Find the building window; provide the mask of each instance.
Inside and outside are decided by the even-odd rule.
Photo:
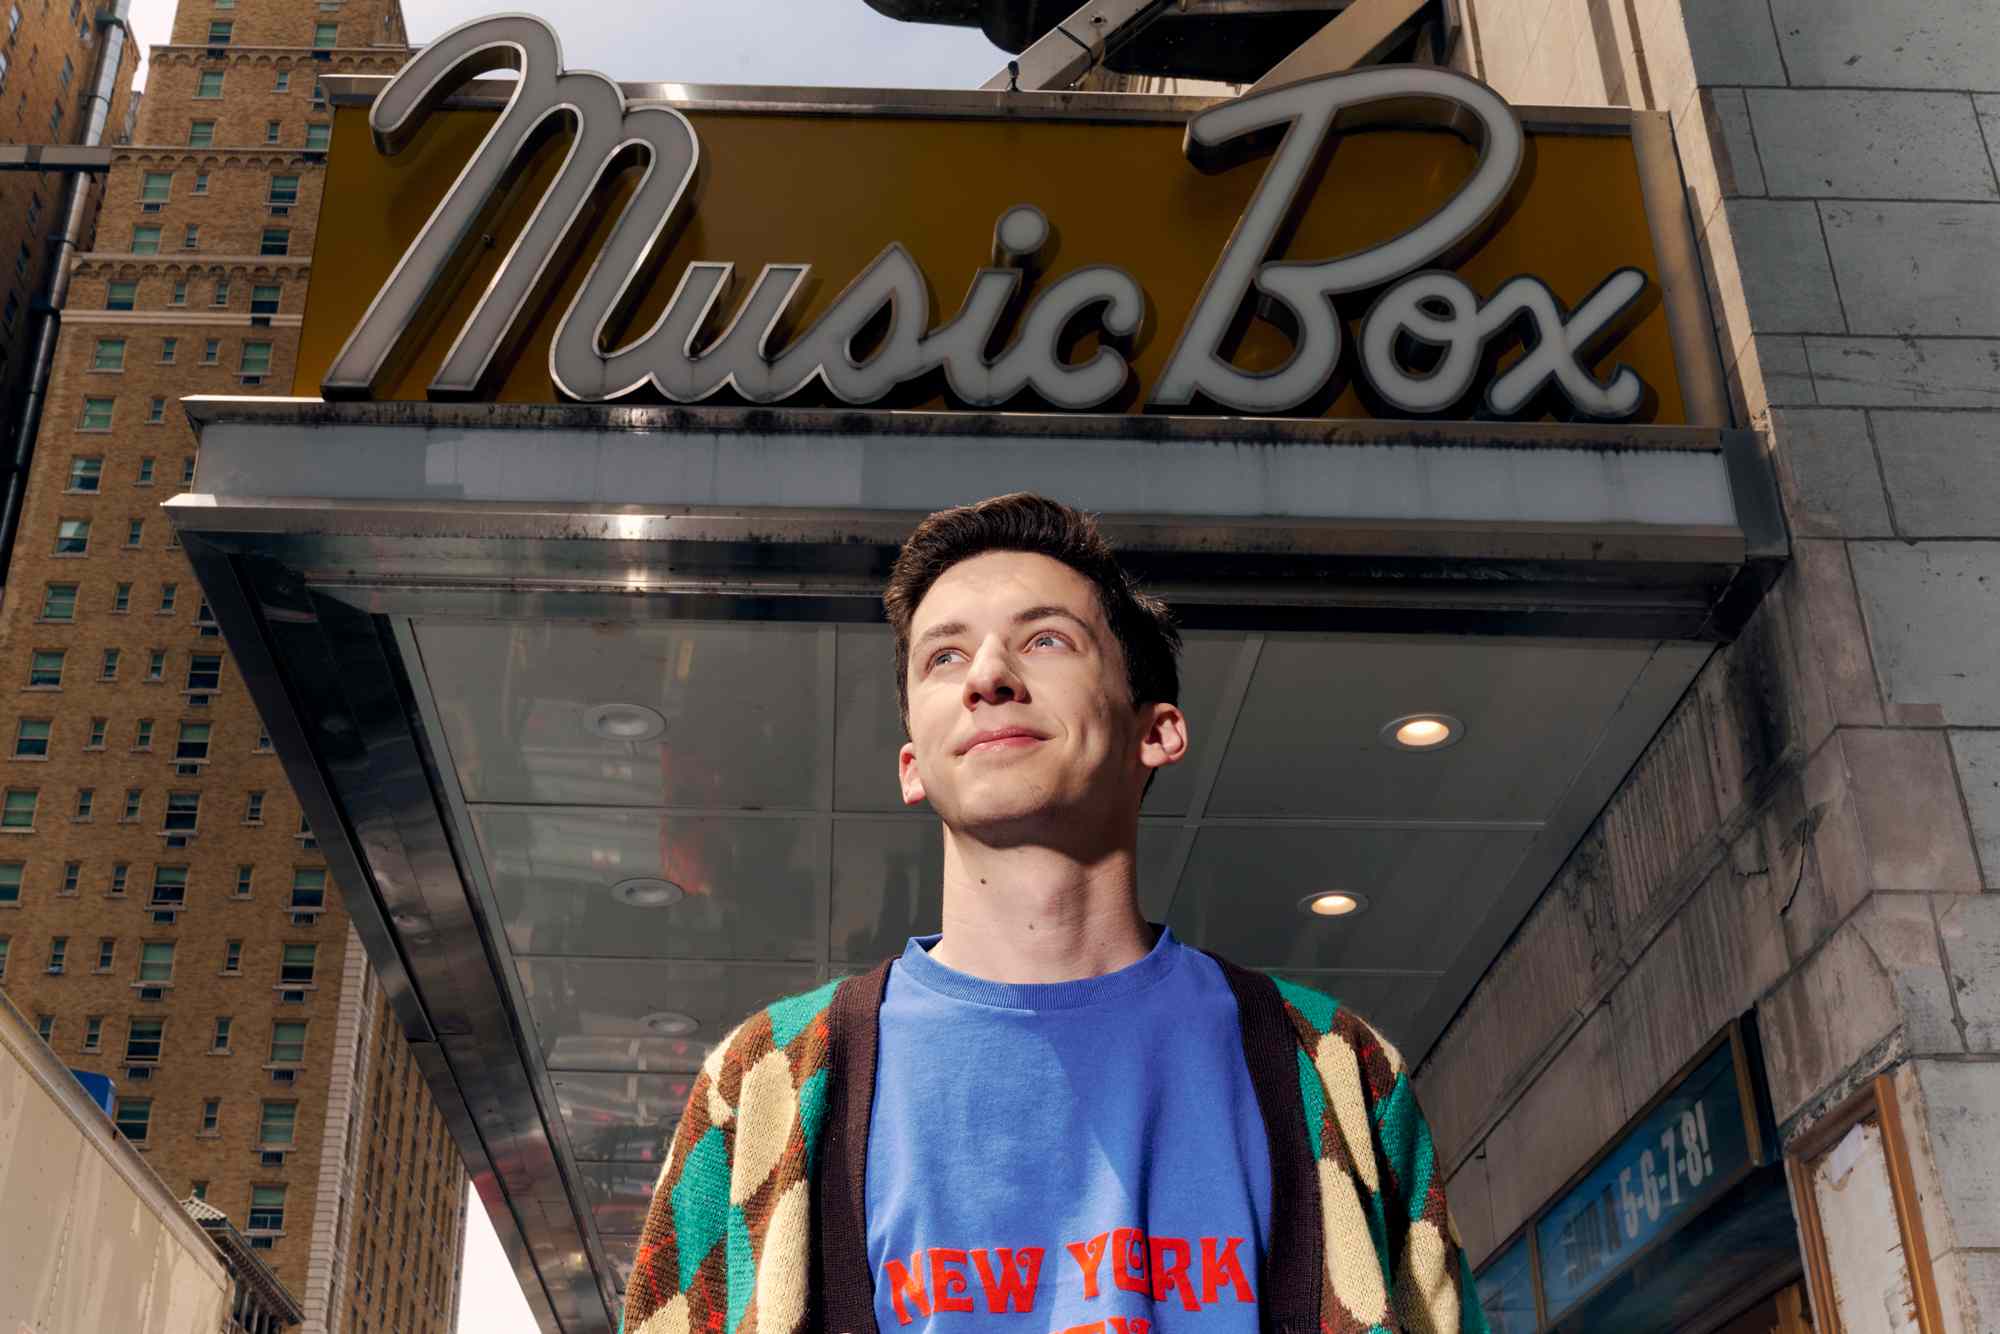
[[[294,1141],[297,1104],[289,1102],[265,1102],[262,1106],[259,1134],[259,1147],[289,1147]]]
[[[64,864],[63,874],[60,893],[65,896],[73,896],[79,891],[81,872],[81,863],[72,861]]]
[[[101,338],[96,341],[92,366],[93,371],[122,371],[124,367],[124,358],[126,343],[123,338]]]
[[[248,792],[246,802],[245,823],[262,823],[265,793],[261,790]]]
[[[211,1047],[211,1051],[218,1053],[227,1053],[230,1049],[232,1019],[228,1017],[216,1017]]]
[[[215,125],[214,120],[193,120],[190,125],[188,143],[190,147],[205,148],[213,146]]]
[[[55,555],[82,555],[87,553],[90,528],[90,521],[81,519],[59,520],[55,551]]]
[[[185,688],[189,691],[215,691],[219,689],[222,655],[195,653],[190,656]]]
[[[87,431],[107,431],[111,428],[115,399],[107,397],[86,397],[83,402],[83,409],[78,428]]]
[[[206,1099],[202,1105],[200,1134],[211,1135],[218,1133],[220,1100],[216,1099]]]
[[[67,622],[74,620],[78,587],[76,583],[50,583],[45,586],[45,595],[41,610],[41,620]]]
[[[184,232],[183,249],[192,251],[199,248],[199,228],[197,224],[190,223],[186,227]]]
[[[101,1051],[101,1043],[103,1019],[99,1016],[88,1016],[86,1020],[86,1030],[83,1046],[83,1051],[93,1053]]]
[[[330,143],[331,125],[324,123],[308,123],[305,146],[307,150],[326,150]]]
[[[201,365],[219,365],[220,339],[207,339],[204,343]],[[216,304],[226,304],[227,294],[226,284],[218,283],[217,292],[221,300]]]
[[[284,93],[289,91],[289,79],[290,71],[282,69],[276,72],[273,92]]]
[[[66,964],[67,936],[52,937],[47,969],[51,974],[59,974],[64,971]]]
[[[107,290],[106,309],[113,311],[131,311],[135,309],[137,285],[136,281],[113,281],[108,284]]]
[[[280,142],[282,121],[277,120],[269,120],[266,125],[265,134],[265,144],[274,146]]]
[[[68,491],[80,493],[97,493],[100,489],[103,459],[99,456],[72,456],[67,486]]]
[[[273,1065],[295,1065],[303,1063],[306,1031],[306,1022],[278,1022],[273,1025],[270,1060]]]
[[[158,254],[160,247],[161,228],[157,226],[135,226],[132,231],[131,254]]]
[[[154,728],[153,720],[147,719],[137,720],[135,731],[134,750],[150,750],[152,745]]]
[[[179,733],[176,745],[175,758],[177,762],[189,762],[202,761],[208,759],[212,724],[204,722],[182,722],[179,726]]]
[[[248,898],[252,896],[254,875],[254,866],[250,864],[238,864],[235,894],[237,898]]]
[[[304,868],[294,870],[290,905],[293,911],[322,909],[325,904],[326,872],[325,868]]]
[[[254,748],[257,753],[270,753],[273,748],[272,740],[267,729],[261,728]]]
[[[191,833],[197,831],[200,797],[200,792],[169,792],[163,829],[171,833]]]
[[[113,613],[129,613],[131,591],[132,585],[128,582],[120,582],[115,585]]]
[[[172,172],[146,172],[143,177],[140,201],[148,203],[163,203],[170,199]]]
[[[17,722],[17,732],[14,750],[14,758],[45,758],[49,752],[52,723],[48,720],[22,719]]]
[[[170,614],[174,611],[177,598],[177,585],[173,583],[164,583],[161,588],[161,596],[159,608],[159,614]]]
[[[209,174],[204,171],[196,173],[193,184],[192,193],[197,196],[206,196],[209,192]]]
[[[157,1018],[142,1019],[134,1018],[129,1021],[128,1036],[125,1058],[128,1062],[145,1062],[158,1061],[162,1055],[164,1020]]]
[[[287,944],[283,948],[279,983],[289,986],[309,985],[313,980],[317,945],[312,944]]]
[[[194,97],[205,99],[215,99],[223,96],[224,70],[204,70],[199,73]],[[209,122],[212,128],[213,122]]]
[[[185,866],[155,866],[150,905],[165,908],[177,908],[185,905],[188,884],[189,868]]]
[[[91,727],[88,740],[85,749],[102,749],[105,744],[108,720],[104,718],[99,717],[91,719]]]
[[[138,980],[149,983],[163,983],[171,981],[175,948],[174,942],[148,942],[143,944]]]
[[[59,75],[59,90],[66,92],[74,78],[75,66],[71,56],[65,55]]]
[[[192,456],[187,456],[182,460],[181,477],[181,486],[190,487],[194,484],[196,465],[196,459]]]
[[[212,46],[229,44],[231,37],[233,26],[229,21],[210,21],[208,33],[208,45]]]
[[[148,405],[147,424],[160,424],[164,421],[165,397],[154,396],[150,399]]]
[[[94,803],[94,788],[83,787],[77,789],[73,817],[77,821],[87,821],[92,818]]]
[[[127,548],[137,548],[142,545],[144,528],[144,520],[139,518],[128,519],[128,530],[127,539],[125,544]]]
[[[244,376],[262,376],[268,374],[270,370],[272,344],[268,342],[246,342],[242,346],[240,370]]]
[[[38,1015],[37,1026],[38,1037],[46,1044],[52,1044],[55,1022],[54,1016],[47,1014]]]
[[[174,281],[169,304],[173,306],[186,306],[188,285],[184,278]]]
[[[62,669],[65,654],[62,650],[33,651],[28,684],[32,687],[56,688],[60,686]]]
[[[249,1231],[270,1232],[282,1231],[284,1224],[284,1205],[287,1187],[283,1185],[253,1186],[251,1207],[249,1212],[247,1226]]]
[[[193,1198],[206,1201],[209,1184],[205,1179],[191,1182],[191,1193]]]
[[[313,45],[315,49],[329,49],[335,47],[337,40],[337,23],[316,23],[315,28]]]
[[[241,961],[243,942],[239,940],[230,940],[226,942],[225,959],[223,969],[224,973],[239,973],[241,969]]]
[[[100,972],[107,972],[113,969],[115,965],[115,939],[107,938],[100,940],[100,945],[96,968]]]
[[[8,937],[0,936],[0,979],[5,979],[6,965],[10,949],[10,941]]]
[[[38,801],[38,790],[7,789],[4,796],[4,805],[0,807],[0,829],[17,830],[33,830]]]
[[[250,310],[253,315],[272,315],[278,313],[281,291],[280,286],[275,284],[253,286]],[[269,345],[265,344],[267,352]]]
[[[172,364],[177,360],[178,337],[166,337],[161,340],[160,359],[161,364]]]
[[[274,206],[288,206],[298,203],[298,193],[299,177],[295,175],[273,175],[270,180],[268,202]]]
[[[147,1140],[152,1102],[150,1098],[121,1097],[116,1100],[115,1124],[118,1130],[130,1141],[136,1144],[144,1144]]]
[[[137,481],[139,485],[150,485],[154,482],[155,459],[151,456],[144,456],[139,460]]]
[[[20,888],[25,864],[18,862],[0,863],[0,903],[15,903],[19,901]]]
[[[121,816],[122,821],[135,821],[140,818],[143,798],[143,789],[127,788]]]
[[[108,894],[114,897],[123,897],[126,892],[129,873],[129,866],[126,862],[114,863]]]
[[[148,666],[146,676],[147,681],[157,682],[163,680],[165,671],[167,654],[164,650],[153,650],[149,653]]]
[[[263,230],[260,246],[260,254],[266,256],[280,256],[287,255],[289,250],[289,230],[284,228],[267,228]]]
[[[100,681],[116,681],[120,660],[120,650],[113,648],[103,650],[100,674]]]

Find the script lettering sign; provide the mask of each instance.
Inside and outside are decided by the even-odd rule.
[[[1513,207],[1528,156],[1528,138],[1514,109],[1484,84],[1442,68],[1383,67],[1317,78],[1211,106],[1186,123],[1183,171],[1202,172],[1247,156],[1262,170],[1185,317],[1165,328],[1144,274],[1120,263],[1090,262],[1055,270],[1065,199],[1022,198],[998,211],[985,265],[975,268],[955,314],[934,318],[932,283],[910,249],[892,234],[831,301],[804,318],[815,267],[806,257],[765,262],[745,291],[728,256],[683,256],[678,273],[667,272],[670,249],[699,210],[698,173],[721,179],[736,165],[704,158],[702,137],[686,113],[662,102],[634,101],[602,74],[564,69],[556,34],[534,17],[511,15],[465,23],[424,48],[376,97],[368,119],[381,154],[402,153],[446,100],[480,75],[506,68],[518,76],[506,104],[326,366],[319,385],[328,397],[376,394],[400,347],[451,294],[494,211],[553,132],[572,136],[558,167],[462,320],[455,306],[449,346],[424,386],[433,397],[488,394],[538,296],[557,286],[613,177],[637,178],[547,337],[547,374],[557,397],[588,403],[628,399],[773,405],[817,397],[852,405],[892,403],[914,383],[941,384],[956,406],[1317,415],[1350,382],[1378,415],[1635,419],[1656,395],[1629,364],[1597,365],[1659,300],[1642,265],[1613,266],[1571,307],[1540,277],[1520,272],[1482,292],[1452,267]],[[1342,253],[1306,258],[1286,251],[1300,214],[1320,192],[1366,190],[1323,166],[1337,141],[1359,127],[1415,122],[1446,126],[1473,149],[1472,170],[1415,224]],[[1283,355],[1252,366],[1240,355],[1244,326],[1252,321],[1282,332]],[[1133,349],[1155,341],[1170,351],[1141,386]],[[664,274],[672,295],[645,303]]]

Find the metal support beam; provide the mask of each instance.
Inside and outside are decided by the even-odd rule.
[[[72,172],[95,173],[108,171],[113,150],[108,146],[97,146],[16,144],[0,146],[0,171]]]
[[[1091,69],[1102,63],[1114,43],[1130,39],[1163,11],[1171,0],[1090,0],[1029,47],[1007,68],[986,81],[981,88],[993,91],[1066,90]]]
[[[1429,0],[1354,0],[1350,6],[1269,71],[1246,94],[1253,94],[1311,77],[1348,70],[1376,63],[1382,55],[1421,20]]]

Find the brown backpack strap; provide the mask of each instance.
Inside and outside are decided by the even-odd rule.
[[[1236,997],[1245,1058],[1266,1132],[1272,1171],[1272,1229],[1260,1293],[1261,1319],[1266,1330],[1318,1332],[1325,1267],[1317,1167],[1308,1136],[1300,1080],[1301,1043],[1276,986],[1267,975],[1239,967],[1212,953]]]
[[[871,1265],[868,1260],[865,1203],[865,1176],[869,1128],[875,1085],[880,1011],[892,959],[865,974],[848,978],[836,988],[828,1010],[829,1071],[828,1098],[814,1177],[812,1266],[807,1327],[809,1334],[877,1334]]]

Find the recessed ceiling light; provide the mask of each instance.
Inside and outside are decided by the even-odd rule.
[[[584,725],[587,730],[605,740],[624,743],[643,742],[660,736],[666,728],[666,720],[660,712],[646,706],[626,703],[607,703],[592,707],[584,714]]]
[[[624,880],[613,886],[613,895],[626,905],[641,908],[664,908],[677,903],[685,897],[684,889],[674,882],[659,878],[638,877]]]
[[[1464,736],[1465,725],[1453,716],[1440,713],[1423,713],[1396,718],[1383,725],[1378,735],[1384,744],[1398,750],[1415,751],[1435,751],[1454,745]]]
[[[1325,918],[1350,916],[1364,910],[1367,906],[1367,899],[1359,893],[1350,891],[1326,891],[1305,896],[1299,903],[1300,910],[1308,915]]]
[[[665,1037],[679,1037],[691,1034],[699,1028],[699,1021],[683,1013],[669,1011],[651,1014],[642,1019],[641,1024],[653,1034]]]

